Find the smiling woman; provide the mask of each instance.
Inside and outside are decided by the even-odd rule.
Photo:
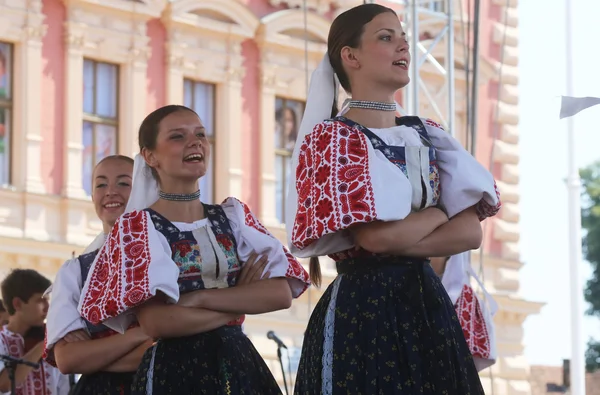
[[[89,269],[105,239],[105,235],[109,232],[119,216],[124,212],[131,190],[133,160],[127,156],[113,155],[102,159],[93,170],[91,184],[93,201],[98,218],[102,221],[103,231],[86,250],[83,255],[65,262],[57,274],[52,293],[52,302],[48,313],[45,357],[47,361],[56,365],[64,374],[83,374],[74,390],[73,395],[97,395],[101,394],[116,395],[128,394],[134,372],[151,341],[139,328],[132,328],[122,335],[102,325],[94,325],[81,317],[77,309],[77,304],[81,295],[81,287],[88,275]]]
[[[102,159],[96,166],[93,172],[92,179],[92,198],[97,216],[102,221],[104,234],[108,233],[119,216],[123,213],[131,191],[133,160],[126,156],[118,155],[114,155]]]
[[[396,117],[395,92],[408,84],[409,47],[399,19],[393,10],[377,4],[365,4],[341,13],[332,23],[327,43],[328,53],[312,76],[306,108],[296,143],[287,204],[287,232],[292,252],[301,257],[310,257],[311,277],[315,283],[321,281],[317,256],[327,255],[335,261],[338,275],[315,307],[306,331],[296,381],[295,394],[416,394],[479,395],[484,393],[473,360],[451,300],[429,264],[428,257],[451,255],[479,247],[482,235],[479,220],[497,214],[500,204],[493,178],[481,165],[435,122],[415,116]],[[335,76],[352,98],[341,113],[337,113]]]
[[[158,393],[197,394],[200,387],[204,393],[281,394],[280,389],[265,363],[241,329],[245,314],[259,314],[288,308],[293,297],[298,297],[309,285],[308,275],[294,257],[263,227],[245,204],[231,197],[220,205],[209,205],[200,201],[199,180],[206,174],[210,156],[210,146],[204,124],[197,114],[186,106],[170,105],[154,111],[143,121],[139,132],[140,154],[135,158],[133,190],[124,215],[117,221],[90,272],[83,290],[79,308],[82,315],[94,323],[103,322],[114,330],[123,331],[137,320],[145,333],[158,341],[145,355],[134,380],[133,394]]]

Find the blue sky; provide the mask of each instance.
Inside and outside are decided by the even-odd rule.
[[[567,200],[565,180],[567,174],[566,121],[558,119],[560,96],[566,93],[565,64],[565,0],[519,0],[520,36],[520,135],[521,244],[522,261],[526,264],[521,271],[521,295],[526,299],[547,303],[540,315],[530,316],[525,323],[525,354],[530,364],[560,365],[563,358],[570,357],[570,325]],[[570,0],[573,4],[573,34],[574,96],[600,96],[600,46],[591,44],[600,36],[600,0]],[[600,105],[575,116],[576,150],[577,165],[581,167],[600,159]],[[586,316],[584,343],[591,335],[600,340],[600,320]],[[581,263],[581,273],[585,282],[592,271],[586,261]]]

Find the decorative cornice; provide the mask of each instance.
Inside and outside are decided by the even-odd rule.
[[[325,53],[328,34],[331,22],[324,18],[311,12],[306,13],[297,9],[288,9],[269,14],[261,19],[261,24],[256,35],[256,39],[261,46],[273,46],[281,48],[295,49],[304,53],[307,44],[309,52]],[[306,31],[308,41],[309,42],[305,42],[304,31]]]
[[[140,66],[145,66],[150,55],[149,39],[146,33],[146,24],[151,18],[160,16],[156,1],[136,2],[131,2],[123,0],[63,0],[67,10],[67,20],[65,24],[65,40],[68,51],[82,51],[84,56],[92,56],[98,59],[123,64],[129,63]]]
[[[276,67],[268,67],[265,63],[260,72],[262,88],[272,89],[276,87],[277,83],[277,79]]]
[[[234,0],[175,0],[168,5],[162,16],[162,21],[166,28],[167,34],[166,50],[167,54],[166,61],[170,72],[180,73],[187,77],[215,83],[241,83],[245,73],[241,51],[242,41],[253,37],[259,24],[258,18],[249,10],[245,6]]]
[[[270,4],[277,7],[282,5],[286,5],[290,8],[304,8],[306,4],[307,9],[315,11],[320,14],[326,14],[327,12],[340,6],[341,1],[337,0],[269,0]]]
[[[3,2],[0,14],[0,39],[10,41],[20,41],[26,43],[40,43],[46,32],[46,27],[44,23],[45,16],[42,12],[42,0],[21,0],[15,1]]]
[[[499,305],[500,308],[499,315],[503,313],[515,314],[524,321],[527,316],[540,313],[541,309],[547,303],[528,301],[521,298],[509,295],[495,294],[492,296]]]
[[[63,0],[67,8],[77,7],[91,11],[96,11],[100,15],[105,15],[108,13],[114,15],[138,16],[147,19],[159,17],[165,5],[166,0],[85,0]]]
[[[176,27],[198,32],[199,31],[209,32],[214,35],[244,39],[253,37],[260,23],[257,17],[245,6],[234,0],[175,0],[170,2],[162,15],[162,21],[168,30]]]

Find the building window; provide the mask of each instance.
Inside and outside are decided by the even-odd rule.
[[[117,153],[118,103],[118,66],[112,64],[84,59],[83,82],[83,187],[87,194],[91,196],[92,188],[92,174],[94,166],[103,158]]]
[[[295,143],[301,118],[303,114],[305,104],[299,101],[289,100],[281,98],[276,98],[275,129],[275,151],[276,157],[275,164],[276,186],[276,216],[280,223],[284,223],[285,215],[285,201],[287,185],[291,170],[291,158]]]
[[[13,48],[11,44],[4,43],[0,42],[0,186],[10,185],[11,181],[11,126],[12,104],[12,60]]]
[[[215,85],[207,83],[200,82],[184,79],[184,105],[189,108],[193,109],[199,116],[206,129],[206,133],[211,147],[211,152],[206,175],[200,179],[200,187],[203,202],[211,204],[215,198],[214,194],[215,184],[214,176],[215,172],[214,163],[215,165]]]

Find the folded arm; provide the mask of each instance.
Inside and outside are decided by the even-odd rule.
[[[292,300],[292,293],[287,279],[283,278],[272,278],[246,284],[238,285],[229,288],[201,290],[193,292],[186,296],[185,302],[187,306],[229,313],[234,313],[238,315],[245,314],[260,314],[290,308]]]
[[[474,206],[456,215],[449,221],[435,230],[429,235],[414,245],[402,250],[401,254],[408,256],[421,257],[444,257],[458,254],[470,250],[476,249],[480,247],[482,240],[482,231],[477,212]]]
[[[62,339],[54,346],[54,355],[57,366],[62,374],[87,374],[105,370],[107,366],[111,365],[146,341],[148,338],[140,328],[132,328],[122,335],[119,334],[99,339],[68,342]]]
[[[147,302],[138,308],[136,314],[139,323],[145,333],[152,338],[156,339],[188,336],[213,330],[239,318],[239,314],[232,314],[201,308],[195,308],[179,305],[167,304],[163,296],[157,296]]]
[[[112,372],[135,372],[140,364],[143,356],[147,349],[153,345],[154,341],[153,339],[147,339],[146,341],[139,345],[131,351],[113,363],[104,368],[103,371]]]
[[[350,228],[356,245],[364,249],[373,253],[384,254],[401,255],[404,250],[415,245],[433,232],[439,227],[448,222],[447,217],[444,212],[436,208],[429,208],[419,212],[412,213],[402,220],[386,222],[380,221],[357,225]]]

